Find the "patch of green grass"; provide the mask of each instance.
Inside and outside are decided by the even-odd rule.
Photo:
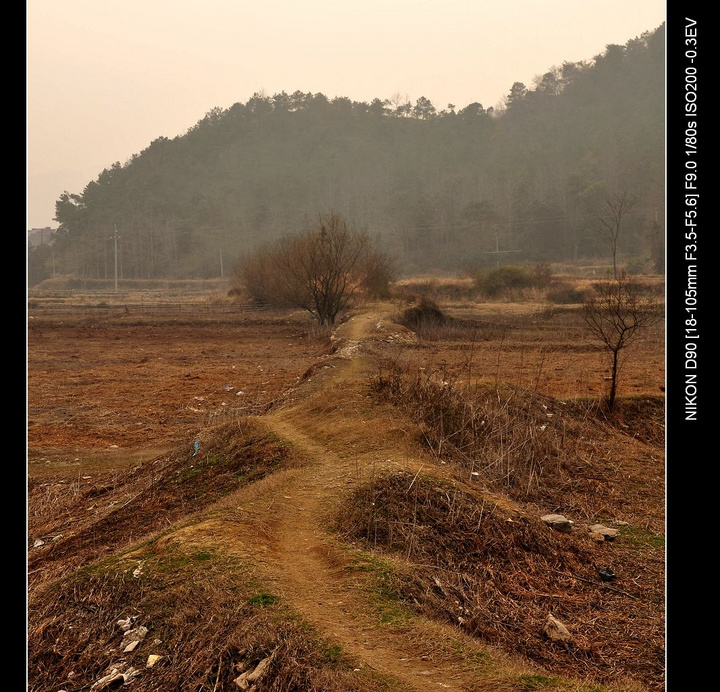
[[[665,549],[665,538],[652,532],[641,529],[637,527],[629,526],[624,526],[620,528],[620,536],[631,544],[639,548],[649,548],[657,550]]]
[[[211,548],[202,549],[195,552],[189,552],[176,548],[157,554],[154,551],[153,543],[148,543],[145,550],[140,553],[136,552],[133,556],[133,563],[142,564],[146,580],[151,575],[155,578],[163,579],[165,575],[181,575],[197,569],[207,569],[209,564],[217,559],[217,553]],[[222,564],[222,569],[235,569],[227,565]]]
[[[321,658],[324,663],[333,666],[341,665],[346,663],[344,653],[342,647],[338,645],[329,645],[321,651]]]
[[[185,483],[193,479],[212,468],[218,466],[229,465],[229,461],[223,457],[208,452],[204,457],[199,458],[192,464],[182,469],[175,481],[178,483]]]
[[[264,592],[262,592],[257,594],[248,600],[248,604],[263,607],[270,606],[276,604],[279,600],[278,596]]]
[[[608,687],[591,683],[587,684],[580,683],[556,676],[551,676],[539,674],[522,674],[513,683],[513,692],[534,692],[538,691],[555,692],[621,692],[623,688]]]
[[[559,678],[552,676],[548,676],[537,674],[526,674],[521,676],[517,679],[520,686],[516,688],[518,692],[530,692],[535,690],[550,689],[557,689]]]
[[[268,441],[282,448],[288,448],[293,449],[295,446],[293,442],[281,436],[273,431],[266,432],[266,434]]]
[[[492,661],[491,657],[487,652],[479,650],[453,640],[448,643],[448,648],[462,660],[464,667],[473,668],[484,667],[491,665]]]
[[[399,592],[399,578],[393,565],[389,562],[376,557],[359,553],[348,568],[349,570],[368,573],[369,579],[367,588],[381,624],[393,626],[403,624],[416,615]]]

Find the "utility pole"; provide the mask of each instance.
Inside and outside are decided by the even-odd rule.
[[[118,291],[118,240],[119,236],[115,224],[113,237],[114,243],[114,292],[117,293]]]
[[[496,244],[496,249],[493,251],[486,251],[481,254],[492,254],[496,255],[496,267],[499,268],[500,266],[500,254],[509,254],[514,253],[521,252],[521,250],[507,250],[499,251],[499,240],[497,235],[495,236]]]

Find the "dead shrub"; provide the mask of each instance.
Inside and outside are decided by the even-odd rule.
[[[459,319],[445,314],[436,302],[426,297],[421,297],[415,304],[404,310],[393,318],[396,323],[401,324],[412,330],[422,339],[429,341],[460,339],[485,340],[498,333],[498,326],[482,324],[478,321]]]
[[[554,280],[548,289],[546,296],[547,301],[554,304],[582,304],[587,296],[587,290],[572,283],[560,280]]]
[[[425,327],[437,327],[445,324],[449,320],[434,301],[426,297],[422,297],[416,305],[403,311],[400,323],[416,331]]]
[[[233,288],[247,291],[256,302],[282,308],[291,307],[303,309],[322,325],[333,325],[353,306],[360,295],[375,298],[389,297],[390,285],[397,273],[393,260],[374,249],[372,241],[366,233],[354,228],[339,214],[332,212],[319,216],[317,223],[304,233],[283,236],[242,258],[234,267],[232,280]]]
[[[547,266],[541,265],[531,268],[520,266],[508,265],[490,269],[478,271],[474,278],[476,288],[480,293],[489,298],[497,298],[503,296],[507,296],[517,300],[521,299],[522,291],[528,289],[543,289],[550,283],[550,272]]]
[[[563,429],[554,424],[553,399],[516,388],[476,388],[469,391],[442,371],[430,372],[418,367],[403,367],[397,362],[388,361],[371,379],[371,388],[384,399],[398,405],[421,427],[424,444],[438,456],[450,458],[462,466],[468,476],[478,476],[516,495],[527,496],[540,487],[544,475],[556,473],[562,459]]]

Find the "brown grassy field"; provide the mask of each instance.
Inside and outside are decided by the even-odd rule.
[[[664,355],[662,322],[629,348],[621,373],[619,406],[611,416],[600,406],[608,384],[607,356],[586,331],[578,304],[551,304],[539,293],[479,303],[457,282],[452,286],[420,285],[450,319],[443,328],[414,331],[398,323],[418,295],[418,286],[400,286],[393,301],[361,306],[331,334],[317,331],[302,313],[251,309],[218,294],[51,294],[32,297],[28,307],[28,690],[90,689],[119,676],[136,690],[242,690],[234,680],[263,664],[256,690],[571,690],[575,692],[657,692],[663,689],[664,567]],[[541,632],[549,613],[567,624],[572,641],[553,644]],[[538,518],[559,512],[576,522],[569,535],[550,530]],[[118,621],[128,618],[148,634],[128,651]],[[598,522],[619,530],[616,540],[596,543],[587,528]],[[606,583],[597,574],[610,566],[618,576]],[[161,656],[156,666],[146,667],[150,654]]]

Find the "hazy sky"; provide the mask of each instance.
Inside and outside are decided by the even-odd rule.
[[[531,86],[534,77],[565,61],[590,60],[611,43],[623,44],[665,21],[665,0],[27,0],[27,228],[58,225],[53,220],[55,202],[64,191],[79,193],[115,160],[124,163],[160,136],[173,137],[184,133],[214,107],[247,101],[255,92],[310,92],[365,101],[401,93],[414,103],[419,96],[428,97],[439,110],[451,103],[460,109],[475,100],[488,107],[498,104],[516,80]]]

